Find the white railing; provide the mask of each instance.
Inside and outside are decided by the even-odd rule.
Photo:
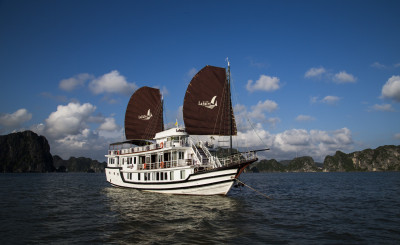
[[[250,151],[248,152],[240,153],[236,154],[220,159],[221,162],[223,166],[227,166],[244,162],[257,159],[256,152],[252,151]]]
[[[201,165],[203,162],[203,158],[199,151],[198,150],[196,146],[191,138],[189,138],[189,143],[195,154],[194,155],[195,160],[197,160]]]
[[[202,141],[199,141],[199,144],[201,148],[206,155],[209,160],[210,164],[211,163],[216,167],[220,167],[222,166],[218,158],[219,157],[216,157],[212,156],[212,155]]]

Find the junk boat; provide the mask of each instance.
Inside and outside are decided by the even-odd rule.
[[[184,99],[183,110],[183,116],[185,127],[179,127],[177,122],[174,128],[164,130],[163,113],[163,100],[159,89],[147,87],[140,88],[133,93],[127,106],[125,117],[125,131],[126,141],[110,144],[107,156],[106,178],[108,182],[117,187],[123,187],[152,192],[173,194],[196,195],[226,195],[245,168],[257,160],[256,151],[240,152],[232,150],[232,136],[238,135],[233,112],[230,91],[230,67],[228,61],[228,69],[211,66],[206,66],[195,75],[188,86]],[[207,136],[229,136],[230,146],[226,155],[222,157],[211,144],[198,139]]]

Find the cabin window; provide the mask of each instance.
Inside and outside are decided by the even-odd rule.
[[[180,175],[181,179],[185,179],[185,170],[181,170],[180,173]]]
[[[170,161],[170,153],[164,153],[164,161],[166,162]]]
[[[160,174],[160,180],[164,180],[164,173],[162,171]]]
[[[138,173],[137,178],[139,182],[141,179],[141,173]]]
[[[136,157],[132,158],[134,159],[134,164],[136,164]]]
[[[164,171],[164,180],[167,180],[167,176],[168,176],[166,171],[165,173]]]
[[[174,180],[174,172],[172,172],[174,171],[170,172],[170,180]]]
[[[156,175],[156,180],[158,181],[160,176],[158,175],[161,173],[157,172]]]
[[[179,158],[177,159],[184,159],[184,152],[179,152]]]
[[[177,160],[177,152],[172,152],[172,160]]]

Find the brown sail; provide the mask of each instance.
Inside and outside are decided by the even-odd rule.
[[[233,113],[232,105],[230,95],[230,89],[229,84],[226,78],[226,72],[225,68],[210,66],[206,66],[195,75],[191,81],[186,91],[183,108],[183,116],[186,130],[189,134],[198,135],[236,135],[237,133],[235,119]]]
[[[163,131],[163,114],[162,97],[160,93],[159,89],[152,88],[148,87],[141,87],[132,95],[130,99],[126,110],[125,119],[125,135],[127,140],[131,140],[136,139],[136,140],[153,139],[157,132]]]

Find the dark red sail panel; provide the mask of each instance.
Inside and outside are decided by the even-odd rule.
[[[190,82],[185,95],[183,109],[183,116],[186,130],[189,134],[198,135],[237,135],[236,125],[231,104],[230,93],[228,83],[226,79],[226,73],[225,68],[206,66],[197,73]]]
[[[148,87],[142,87],[137,90],[131,97],[128,104],[126,111],[125,118],[125,135],[127,140],[140,139],[153,139],[156,133],[163,131],[163,114],[162,97],[160,93],[159,89],[152,88]]]

